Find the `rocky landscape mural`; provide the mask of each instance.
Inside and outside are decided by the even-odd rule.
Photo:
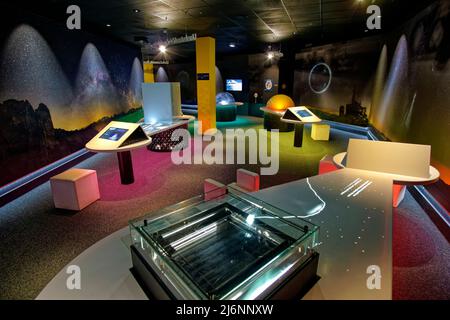
[[[25,174],[36,170],[79,150],[111,120],[111,117],[105,117],[81,129],[69,131],[54,127],[50,112],[48,108],[45,104],[39,104],[37,108],[33,107],[28,101],[24,100],[20,101],[11,99],[0,103],[0,166],[2,169],[2,174],[0,177],[0,185],[4,185],[21,177]]]

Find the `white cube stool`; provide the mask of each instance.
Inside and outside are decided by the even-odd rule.
[[[97,174],[95,170],[81,169],[74,168],[66,171],[51,178],[50,182],[54,203],[56,208],[78,211],[83,209],[100,198],[100,195],[98,185]]]
[[[330,130],[330,125],[324,124],[314,123],[313,125],[312,123],[311,138],[314,140],[318,140],[327,141],[329,140]]]

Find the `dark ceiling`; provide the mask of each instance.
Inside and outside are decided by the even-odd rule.
[[[8,6],[23,9],[63,23],[67,18],[66,9],[69,4],[80,5],[82,17],[82,27],[92,32],[99,32],[138,45],[145,45],[144,55],[156,55],[159,44],[169,38],[195,33],[199,36],[210,35],[216,38],[217,53],[222,54],[249,52],[261,52],[271,44],[276,47],[285,41],[299,47],[312,43],[316,44],[364,36],[370,33],[385,32],[400,24],[434,1],[382,0],[97,0],[42,0],[36,1],[15,0],[6,2]],[[382,12],[382,31],[366,31],[367,7],[370,3],[380,5]],[[174,59],[188,56],[194,51],[194,44],[176,45],[173,51]],[[234,48],[230,47],[230,43],[236,44]]]

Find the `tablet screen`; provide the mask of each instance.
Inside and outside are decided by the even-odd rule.
[[[301,117],[304,118],[309,117],[313,116],[312,115],[309,111],[305,110],[300,110],[296,112],[298,113],[297,114]]]
[[[128,129],[111,127],[99,137],[102,139],[110,140],[112,141],[116,141],[120,140],[123,135],[128,131]]]

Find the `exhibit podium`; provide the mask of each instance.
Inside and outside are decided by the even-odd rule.
[[[323,121],[313,113],[305,106],[296,107],[288,108],[285,112],[281,118],[282,122],[293,124],[295,125],[294,142],[294,147],[302,147],[303,143],[304,124],[311,123],[318,123]]]
[[[140,125],[141,124],[112,121],[85,145],[86,149],[93,152],[102,153],[117,153],[118,163],[120,174],[122,184],[130,184],[134,182],[134,177],[131,150],[137,149],[146,146],[151,143],[152,140],[146,134]]]

